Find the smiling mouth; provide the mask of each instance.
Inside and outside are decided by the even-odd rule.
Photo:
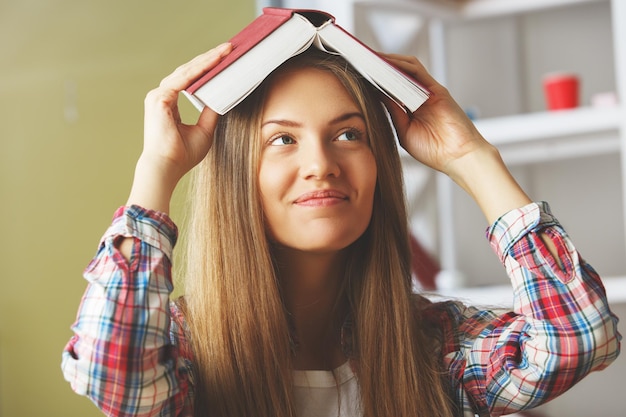
[[[343,202],[348,201],[348,196],[340,192],[332,190],[321,190],[304,194],[297,198],[294,202],[294,204],[302,206],[319,207],[323,207],[338,204]]]

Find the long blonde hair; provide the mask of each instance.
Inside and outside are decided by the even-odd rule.
[[[266,81],[249,97],[219,121],[211,152],[195,170],[190,191],[193,197],[187,231],[185,294],[183,305],[194,353],[196,416],[264,416],[280,417],[295,416],[291,374],[293,357],[289,326],[270,245],[266,236],[257,178],[260,150],[259,127],[267,85]],[[367,231],[352,245],[343,290],[353,322],[351,341],[362,399],[363,415],[367,417],[394,416],[450,416],[452,407],[444,386],[439,360],[432,352],[437,341],[426,336],[420,323],[420,298],[411,294],[410,254],[408,229],[400,161],[392,130],[377,92],[340,58],[309,50],[284,65],[294,67],[313,66],[335,74],[355,100],[365,116],[372,151],[376,159],[378,176],[372,218]]]

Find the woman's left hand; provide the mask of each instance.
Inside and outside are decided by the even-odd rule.
[[[469,154],[491,146],[480,134],[471,121],[445,88],[435,80],[416,57],[393,54],[381,54],[388,60],[405,72],[412,76],[425,87],[432,92],[432,96],[413,114],[408,114],[396,105],[387,105],[391,115],[399,137],[400,143],[407,152],[419,161],[432,168],[454,177],[455,162]]]
[[[515,180],[502,160],[498,149],[485,140],[469,118],[444,87],[435,80],[415,57],[391,54],[382,56],[405,72],[411,75],[425,87],[432,92],[432,96],[412,114],[408,114],[398,106],[392,103],[386,103],[397,131],[400,143],[407,152],[420,162],[447,175],[469,194],[477,203],[490,223],[509,210],[523,206],[531,201]]]

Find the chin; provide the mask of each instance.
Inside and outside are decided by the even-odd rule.
[[[314,224],[305,224],[297,228],[293,227],[280,230],[273,230],[269,238],[279,247],[296,251],[315,254],[325,254],[342,251],[350,246],[360,238],[366,230],[369,223],[365,224],[355,222],[351,223],[344,220],[340,222],[327,223],[317,222]]]
[[[281,246],[302,252],[314,254],[327,254],[339,252],[347,248],[355,242],[360,236],[351,236],[349,237],[343,236],[330,239],[323,239],[317,240],[310,238],[294,242],[292,238],[290,241],[280,243]]]

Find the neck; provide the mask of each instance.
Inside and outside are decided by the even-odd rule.
[[[282,248],[277,251],[277,263],[286,307],[292,318],[298,343],[295,361],[296,369],[333,369],[345,361],[341,349],[340,333],[345,314],[345,307],[338,303],[339,293],[343,284],[346,258],[345,251],[330,253],[306,253]]]

